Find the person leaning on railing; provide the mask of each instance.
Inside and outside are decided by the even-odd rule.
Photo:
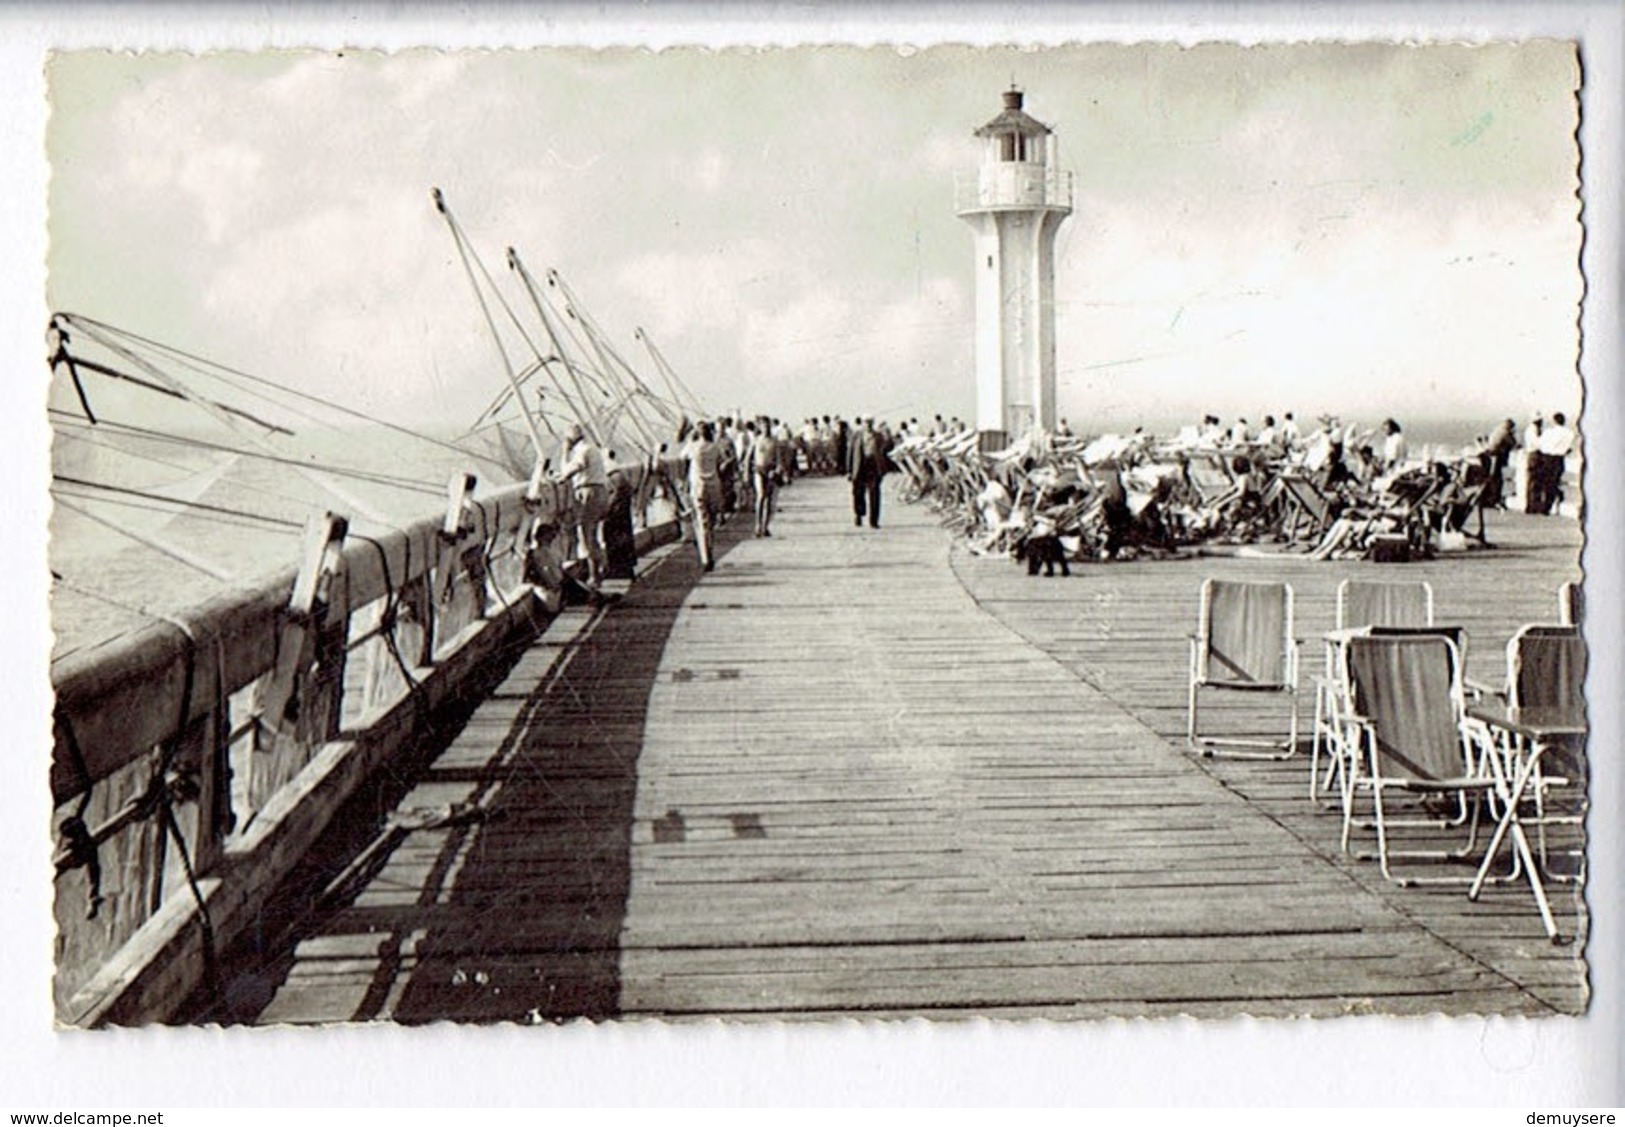
[[[554,480],[570,485],[574,494],[578,516],[579,545],[588,567],[588,586],[595,590],[600,587],[605,574],[605,559],[600,537],[601,527],[608,505],[608,476],[603,453],[585,435],[581,424],[572,422],[566,434],[567,448],[565,460]]]

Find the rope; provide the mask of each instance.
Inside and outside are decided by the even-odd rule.
[[[197,642],[191,627],[182,620],[144,610],[140,612],[168,622],[181,632],[187,643],[185,672],[180,699],[180,712],[174,735],[165,742],[160,759],[149,774],[147,786],[93,833],[83,820],[93,797],[95,783],[69,717],[59,712],[56,718],[82,788],[77,810],[58,826],[63,842],[55,860],[58,873],[81,867],[86,867],[90,890],[86,919],[95,919],[102,903],[99,851],[101,843],[130,825],[156,815],[162,818],[161,832],[169,834],[177,846],[184,874],[197,906],[204,944],[205,978],[212,988],[217,985],[213,971],[215,949],[213,924],[192,863],[191,850],[181,830],[174,811],[169,777],[185,741],[190,722],[190,710],[195,689]],[[217,676],[217,718],[224,705],[224,658],[222,644],[216,638]],[[162,896],[162,871],[155,874],[157,896]],[[229,747],[216,746],[214,755],[229,755]],[[123,607],[118,601],[88,591],[84,592]],[[217,812],[199,810],[199,818],[213,818]],[[71,587],[61,576],[53,573],[53,580]]]
[[[156,465],[186,473],[197,473],[197,467],[121,448],[92,435],[98,435],[103,428],[103,424],[92,425],[80,424],[87,433],[82,434],[69,431],[64,433],[62,437],[89,446],[104,449]],[[67,414],[51,409],[50,414]]]
[[[141,512],[157,513],[173,517],[188,515],[183,513],[177,513],[174,508],[116,497],[108,497],[93,493],[73,491],[54,487],[51,494],[56,498],[67,498],[104,504]],[[223,516],[207,516],[199,513],[198,519],[204,519],[219,527],[245,529],[257,532],[275,531],[258,522]]]
[[[53,474],[53,481],[84,488],[90,488],[120,495],[126,495],[188,509],[261,522],[279,527],[302,530],[303,525],[297,522],[258,513],[195,501],[185,501],[140,490],[81,479],[58,474]]]
[[[248,441],[263,448],[268,445],[264,436],[240,430],[232,420],[228,411],[219,404],[197,396],[190,387],[124,345],[98,335],[98,329],[85,330],[104,347],[125,359],[196,407]],[[352,510],[381,523],[388,523],[363,500],[348,493],[310,468],[300,467],[299,472],[325,490],[344,501]]]
[[[490,551],[495,538],[491,533],[492,526],[491,518],[483,502],[472,497],[468,500],[480,512],[482,533],[482,585],[488,583],[489,589],[494,592],[505,611],[511,610],[512,605],[496,580],[493,567],[494,561]],[[481,599],[483,613],[483,595],[486,588],[482,586]]]
[[[174,359],[187,361],[194,365],[204,365],[215,373],[215,378],[227,383],[226,375],[263,387],[267,387],[299,400],[325,407],[347,417],[373,423],[391,431],[437,447],[469,456],[478,457],[492,464],[499,464],[479,453],[321,398],[183,350],[79,314],[59,313],[60,317],[72,324],[88,325],[158,351]]]
[[[63,587],[123,610],[159,621],[175,621],[167,616],[136,604],[128,603],[113,597],[82,586],[53,571],[50,576],[54,582]]]
[[[235,577],[229,572],[205,561],[193,557],[120,525],[69,501],[59,495],[54,501],[59,507],[75,513],[159,552],[186,566],[223,582],[232,582]]]
[[[197,879],[191,859],[189,848],[174,812],[167,786],[162,788],[161,810],[166,828],[176,844],[185,877],[197,908],[201,936],[205,987],[209,993],[218,996],[220,989],[215,933],[209,909]]]
[[[86,919],[95,919],[104,900],[101,890],[101,871],[98,847],[84,819],[93,797],[94,781],[70,720],[65,714],[58,712],[56,720],[61,727],[71,762],[78,776],[82,788],[77,809],[57,826],[64,843],[66,856],[76,867],[85,866],[89,883]]]
[[[55,359],[68,364],[77,388],[80,392],[82,404],[87,408],[86,417],[94,422],[96,417],[88,409],[88,402],[78,384],[78,374],[81,369],[97,373],[119,381],[126,382],[163,396],[197,403],[245,420],[273,432],[292,434],[291,430],[238,408],[213,400],[197,398],[190,394],[190,389],[184,390],[178,387],[167,387],[160,383],[138,377],[111,366],[87,359],[70,357],[65,348],[60,348]]]
[[[174,812],[168,777],[186,738],[196,677],[197,639],[189,625],[182,620],[170,618],[170,622],[178,628],[187,641],[185,675],[181,695],[180,712],[175,734],[166,746],[160,762],[154,772],[148,790],[156,789],[157,811],[176,844],[186,879],[198,911],[198,921],[201,934],[205,984],[210,991],[217,994],[219,989],[216,964],[215,933],[208,907],[194,872],[189,848]],[[222,688],[224,656],[221,641],[216,638],[216,654],[220,675],[216,679],[218,688]],[[199,808],[200,827],[213,812],[206,813]],[[226,748],[216,748],[215,754],[230,754]]]
[[[352,538],[370,544],[377,553],[386,591],[386,602],[381,614],[379,634],[397,665],[420,717],[427,705],[420,692],[421,685],[401,651],[396,633],[399,605],[399,591],[393,581],[387,550],[379,540],[369,536],[353,533]],[[407,537],[404,541],[406,554],[405,569],[410,574],[410,560],[411,540]]]
[[[156,442],[165,442],[181,446],[226,453],[282,466],[295,466],[303,469],[307,462],[257,450],[244,450],[190,435],[174,435],[123,422],[102,422],[93,429],[110,430],[116,434],[126,434],[139,438],[150,438]],[[353,477],[358,481],[372,482],[376,486],[388,486],[437,497],[446,490],[415,477],[404,477],[381,473],[372,469],[356,469],[325,462],[319,465],[320,469],[337,477]],[[77,421],[65,412],[52,408],[50,413],[63,419],[62,425],[71,429],[91,430],[88,424]],[[100,443],[110,449],[139,459],[145,456],[108,443]],[[284,494],[272,494],[287,500],[303,501]],[[69,435],[87,442],[94,442],[81,435]],[[263,487],[261,492],[274,492]]]
[[[90,428],[83,424],[67,424],[85,430],[90,434],[75,434],[63,431],[62,437],[106,450],[118,455],[186,473],[198,474],[197,466],[171,461],[107,442],[100,432],[122,425],[112,423]],[[300,497],[250,481],[232,481],[232,489],[240,489],[267,497],[272,497],[300,508],[309,508],[309,499]],[[248,458],[266,458],[248,450],[239,451],[209,443],[192,443],[208,450],[218,450],[233,456],[244,456]],[[152,437],[174,443],[188,443],[188,439],[151,432],[140,437]],[[411,491],[429,495],[439,495],[439,491],[425,486],[411,486]],[[141,432],[137,427],[132,427],[133,432]],[[386,481],[381,484],[394,484]]]

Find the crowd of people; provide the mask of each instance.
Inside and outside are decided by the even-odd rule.
[[[1403,557],[1484,542],[1483,510],[1507,507],[1509,471],[1520,448],[1528,469],[1513,476],[1527,512],[1552,513],[1560,502],[1565,464],[1576,438],[1561,414],[1531,425],[1521,437],[1510,419],[1456,451],[1413,450],[1401,422],[1391,417],[1370,428],[1328,414],[1306,427],[1290,413],[1263,416],[1258,427],[1241,418],[1226,426],[1213,414],[1162,438],[1137,428],[1130,434],[1079,439],[1064,420],[1052,434],[1036,430],[999,453],[980,453],[972,435],[952,429],[910,436],[896,445],[890,457],[906,471],[908,495],[927,496],[970,537],[974,551],[1009,554],[1026,561],[1030,573],[1066,571],[1066,560],[1171,552],[1195,546],[1271,544],[1318,558],[1389,553]]]
[[[898,443],[924,436],[974,435],[962,420],[937,418],[923,427],[918,419],[900,420],[894,426],[874,416],[808,416],[796,430],[777,418],[762,416],[743,420],[728,417],[685,424],[665,459],[667,480],[673,484],[684,512],[694,512],[702,565],[710,570],[710,535],[740,509],[755,509],[757,536],[770,536],[775,492],[804,475],[846,477],[850,483],[854,527],[880,528],[883,480],[897,468],[889,455]]]
[[[1198,544],[1276,542],[1320,558],[1398,550],[1425,553],[1474,535],[1483,541],[1482,510],[1507,507],[1511,478],[1527,512],[1551,514],[1561,502],[1565,465],[1577,439],[1562,412],[1536,417],[1521,431],[1509,418],[1450,456],[1417,457],[1399,420],[1388,418],[1369,428],[1325,414],[1307,428],[1288,412],[1225,424],[1211,413],[1167,438],[1134,431],[1083,438],[1063,419],[1052,434],[1036,429],[1001,452],[982,452],[981,437],[959,418],[906,419],[890,424],[876,417],[808,416],[798,429],[766,414],[685,421],[647,474],[627,474],[576,425],[568,430],[561,467],[550,477],[572,493],[576,547],[592,590],[628,571],[632,493],[643,486],[664,492],[691,530],[701,567],[714,570],[714,532],[736,517],[749,515],[755,537],[771,537],[777,493],[803,475],[841,475],[850,482],[853,526],[880,529],[885,477],[901,470],[901,496],[911,501],[926,496],[970,537],[974,551],[1015,555],[1034,574],[1069,574],[1068,559],[1115,559],[1127,554],[1170,552]]]
[[[751,514],[756,538],[770,537],[777,490],[793,481],[796,471],[793,438],[787,425],[775,418],[759,416],[751,419],[722,418],[681,425],[674,446],[661,462],[668,490],[690,522],[703,571],[714,571],[713,537],[716,529],[727,524],[735,514]]]

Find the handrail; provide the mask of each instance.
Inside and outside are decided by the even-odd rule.
[[[54,801],[62,803],[175,735],[213,709],[218,698],[241,689],[266,672],[275,660],[276,633],[297,570],[291,567],[246,590],[222,595],[92,647],[65,656],[52,664],[56,726],[51,784]],[[331,609],[340,618],[388,594],[385,577],[397,587],[421,578],[436,562],[441,517],[428,515],[402,528],[348,543],[343,553],[342,603]],[[524,485],[514,485],[478,499],[471,538],[487,543],[519,529],[527,514]],[[556,492],[541,503],[558,511],[566,502]]]

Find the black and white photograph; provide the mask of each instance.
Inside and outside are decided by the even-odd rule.
[[[1584,46],[1560,35],[1246,38],[737,47],[111,49],[77,42],[44,55],[45,320],[32,382],[49,432],[49,739],[32,761],[49,802],[52,1025],[92,1043],[118,1029],[345,1029],[669,1030],[1006,1025],[1106,1030],[1117,1019],[1215,1031],[1244,1018],[1322,1029],[1398,1018],[1568,1030],[1597,1005],[1596,884],[1599,817],[1616,818],[1614,748],[1597,740],[1598,665],[1617,670],[1618,578],[1597,587],[1598,450],[1617,441],[1617,373],[1597,368],[1586,337],[1588,210]]]

